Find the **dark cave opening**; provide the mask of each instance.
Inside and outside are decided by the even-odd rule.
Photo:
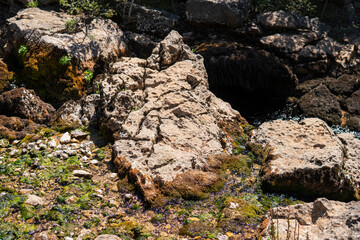
[[[230,103],[232,107],[240,112],[240,114],[252,124],[269,120],[276,114],[284,108],[286,104],[286,99],[294,93],[297,79],[288,66],[284,64],[275,56],[265,51],[235,43],[223,43],[209,45],[201,49],[199,53],[203,55],[205,64],[208,74],[208,78],[210,90],[218,97]]]

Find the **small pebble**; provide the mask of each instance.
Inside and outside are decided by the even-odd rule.
[[[67,132],[65,133],[64,133],[60,139],[60,143],[65,144],[70,143],[71,139],[71,137],[69,133]]]

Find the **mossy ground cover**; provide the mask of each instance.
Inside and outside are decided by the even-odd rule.
[[[76,155],[61,159],[54,154],[59,149],[47,147],[48,142],[54,139],[58,141],[62,134],[51,129],[42,129],[34,135],[26,137],[21,141],[16,142],[8,141],[3,138],[0,142],[0,239],[30,239],[45,231],[60,238],[83,236],[83,239],[94,239],[101,234],[114,234],[123,239],[215,239],[220,234],[225,234],[233,238],[240,237],[246,239],[255,239],[258,235],[258,229],[265,213],[273,206],[295,204],[297,202],[284,196],[264,194],[260,189],[259,176],[262,160],[262,156],[252,153],[245,145],[248,133],[242,135],[235,142],[234,154],[222,162],[219,172],[223,180],[223,185],[220,190],[207,194],[207,198],[200,200],[187,200],[176,198],[161,206],[147,207],[134,191],[134,187],[116,174],[111,161],[111,146],[99,147],[92,145],[91,154],[84,161],[84,154],[78,151]],[[25,203],[28,193],[41,197],[47,203],[42,206],[32,206]],[[74,176],[72,172],[79,169],[93,173],[93,177],[89,179]],[[43,143],[46,147],[24,151],[27,146],[36,142]],[[90,162],[96,159],[96,163]]]

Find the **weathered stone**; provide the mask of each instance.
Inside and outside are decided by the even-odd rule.
[[[316,38],[315,34],[308,33],[304,34],[296,34],[278,33],[273,35],[267,36],[261,38],[260,41],[263,45],[269,48],[274,48],[279,51],[281,52],[288,53],[292,53],[297,52],[303,49],[305,45],[316,39]]]
[[[329,123],[334,124],[341,124],[341,110],[340,105],[337,100],[336,96],[331,93],[325,85],[320,85],[309,92],[301,97],[299,101],[299,105],[305,116],[310,117],[317,117],[322,119]]]
[[[253,131],[250,144],[259,144],[266,148],[264,154],[267,155],[266,165],[263,171],[262,182],[263,188],[268,191],[291,192],[298,194],[304,197],[314,197],[325,196],[334,199],[349,200],[358,198],[357,194],[359,187],[358,179],[360,175],[356,171],[360,166],[359,155],[356,154],[360,140],[346,136],[338,138],[326,124],[319,119],[309,118],[300,122],[279,120],[264,123],[258,129]],[[341,142],[344,141],[346,145]]]
[[[22,139],[28,134],[33,134],[37,131],[41,129],[42,127],[46,127],[46,125],[43,125],[37,124],[30,120],[26,119],[21,119],[17,117],[9,117],[2,115],[0,115],[0,135],[1,137],[13,140],[14,139]]]
[[[308,20],[304,17],[292,12],[287,12],[280,10],[281,11],[270,12],[259,14],[257,18],[262,27],[266,29],[273,30],[283,29],[287,30],[291,30],[304,29],[309,28],[309,24]]]
[[[154,42],[148,37],[142,34],[139,34],[131,32],[125,32],[127,39],[128,37],[129,43],[129,48],[130,46],[132,52],[134,52],[137,57],[145,59],[149,57],[151,54],[156,45],[156,43]]]
[[[360,132],[360,117],[358,116],[351,116],[346,123],[346,124],[349,128],[350,130]]]
[[[126,18],[125,23],[126,27],[132,31],[140,33],[147,33],[156,35],[161,37],[165,37],[171,30],[175,29],[178,23],[179,23],[180,17],[172,13],[168,12],[164,10],[158,10],[145,7],[135,3],[128,2],[127,7],[128,10],[132,4],[132,10],[131,14],[135,17]]]
[[[321,198],[312,203],[298,204],[285,207],[279,207],[271,209],[271,213],[268,214],[262,225],[263,230],[261,234],[262,239],[267,239],[273,236],[277,236],[277,239],[287,239],[291,236],[301,240],[310,239],[316,240],[329,239],[356,239],[360,238],[360,223],[359,219],[360,203],[354,201],[346,203],[328,200],[324,198]]]
[[[87,96],[86,96],[81,99],[77,101],[71,100],[63,104],[57,111],[54,115],[52,122],[56,126],[67,129],[75,129],[83,125],[85,126],[92,125],[98,125],[98,113],[99,109],[98,109],[100,102],[100,94],[92,94]]]
[[[358,76],[348,75],[345,74],[336,79],[332,78],[326,78],[325,84],[326,84],[329,90],[336,95],[346,96],[350,96],[356,89],[360,87],[360,79]]]
[[[101,235],[95,238],[95,240],[121,240],[121,238],[120,238],[115,235],[104,234],[106,235]]]
[[[86,179],[91,179],[93,176],[94,175],[84,170],[74,170],[72,174],[75,176],[79,177],[88,178]]]
[[[220,25],[227,26],[232,28],[236,28],[243,22],[247,19],[249,11],[250,5],[249,1],[245,0],[188,0],[186,3],[186,12],[187,20],[191,22],[191,23],[209,25]]]
[[[351,98],[346,99],[346,106],[349,112],[355,114],[360,115],[360,90],[356,90],[350,97]]]
[[[67,132],[65,133],[64,133],[60,139],[60,143],[65,144],[70,143],[71,139],[71,137],[69,133]]]
[[[214,96],[208,89],[207,77],[202,57],[193,53],[188,46],[183,43],[182,38],[177,32],[173,31],[155,48],[152,55],[146,60],[134,58],[123,58],[110,66],[110,75],[100,82],[100,88],[102,117],[101,122],[102,128],[108,129],[113,135],[116,141],[113,147],[113,157],[120,174],[125,174],[131,179],[143,194],[146,201],[153,202],[159,194],[159,186],[168,186],[172,189],[176,189],[176,183],[177,175],[188,174],[186,179],[191,179],[189,171],[198,171],[202,179],[195,182],[214,184],[219,180],[218,175],[212,171],[207,162],[209,156],[221,154],[225,150],[232,151],[222,145],[219,139],[227,139],[219,125],[220,121],[238,123],[243,120],[237,111],[232,110],[230,106]],[[200,174],[206,170],[208,174]]]
[[[71,132],[71,136],[74,138],[78,139],[82,139],[86,138],[88,134],[80,130],[75,130]]]
[[[16,52],[19,61],[23,63],[24,67],[21,72],[22,77],[27,85],[31,85],[37,92],[41,92],[44,99],[62,103],[66,100],[71,99],[78,99],[85,94],[85,90],[87,82],[84,78],[84,70],[93,70],[94,66],[101,61],[108,61],[121,55],[127,54],[126,40],[123,33],[114,22],[110,20],[98,19],[92,19],[90,23],[76,22],[71,16],[61,12],[47,11],[36,8],[28,8],[18,12],[15,17],[8,19],[8,31],[9,39],[7,39],[8,51]],[[19,57],[17,52],[20,45],[26,45],[30,53]],[[69,54],[70,58],[68,63],[60,63],[60,59]]]
[[[56,110],[51,105],[44,102],[37,96],[33,90],[29,90],[24,88],[20,88],[18,89],[11,90],[0,95],[0,113],[9,116],[17,116],[21,118],[31,119],[32,120],[39,123],[44,123],[48,122]]]
[[[43,198],[39,197],[35,195],[27,195],[27,200],[26,198],[25,204],[28,204],[34,206],[39,206],[37,205],[43,206],[45,204],[45,200],[44,202]]]

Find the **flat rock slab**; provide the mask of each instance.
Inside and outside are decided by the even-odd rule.
[[[315,118],[310,118],[299,122],[293,121],[278,120],[264,123],[258,129],[253,131],[249,146],[263,146],[267,155],[265,166],[262,172],[262,185],[264,189],[268,191],[285,192],[292,192],[300,195],[304,197],[315,197],[326,196],[333,199],[349,200],[358,198],[359,173],[355,169],[359,169],[360,163],[360,155],[357,154],[360,140],[356,139],[353,135],[344,135],[336,136],[323,120]]]
[[[272,236],[277,236],[277,239],[297,239],[301,240],[310,239],[314,240],[333,239],[360,239],[360,202],[354,201],[346,203],[342,202],[328,200],[324,198],[320,198],[312,203],[301,204],[284,207],[278,207],[271,210],[266,219],[262,224],[263,230],[262,235],[262,239],[268,239]]]

